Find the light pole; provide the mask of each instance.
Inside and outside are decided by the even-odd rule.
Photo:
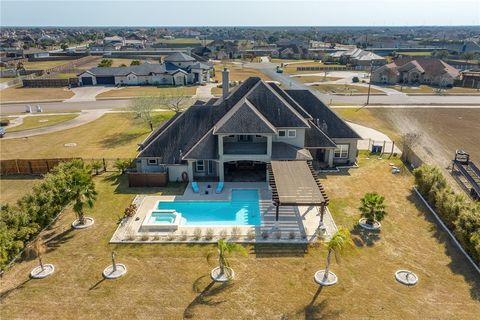
[[[369,103],[371,87],[372,78],[373,66],[373,61],[371,62],[370,71],[369,84],[368,89],[366,105],[370,104]]]

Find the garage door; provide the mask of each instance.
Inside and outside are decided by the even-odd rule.
[[[115,84],[115,80],[113,76],[109,77],[96,77],[97,81],[97,84]]]
[[[93,85],[93,81],[92,79],[94,78],[88,77],[82,77],[81,80],[82,84],[85,85]]]

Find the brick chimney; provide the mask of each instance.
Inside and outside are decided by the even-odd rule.
[[[222,73],[222,90],[224,100],[228,95],[229,93],[229,70],[225,67]]]

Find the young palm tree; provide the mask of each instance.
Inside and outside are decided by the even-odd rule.
[[[226,274],[229,279],[231,276],[231,271],[229,262],[226,255],[233,252],[237,252],[245,256],[248,256],[247,250],[242,246],[236,243],[229,242],[222,240],[217,241],[218,261],[220,270],[220,274]]]
[[[332,237],[326,244],[328,251],[325,271],[323,281],[327,281],[330,270],[332,252],[338,260],[339,255],[344,251],[347,246],[351,246],[353,243],[351,238],[350,231],[346,228],[340,228]]]
[[[39,236],[28,248],[27,254],[34,258],[34,257],[38,259],[41,270],[44,271],[45,269],[42,259],[43,254],[46,252],[46,247],[44,243]]]
[[[385,207],[384,202],[385,198],[377,193],[373,192],[374,193],[366,193],[364,197],[361,200],[361,207],[359,208],[362,217],[366,219],[367,224],[373,225],[375,221],[381,221],[387,213],[384,211]]]
[[[85,224],[85,220],[84,211],[85,206],[92,207],[96,199],[97,193],[89,171],[84,168],[80,168],[72,172],[71,178],[69,182],[69,189],[71,193],[74,202],[73,209],[77,215],[79,220],[80,224]]]
[[[95,160],[91,162],[90,165],[92,169],[95,173],[95,175],[98,175],[99,173],[100,168],[101,170],[102,164],[100,161],[96,160]]]

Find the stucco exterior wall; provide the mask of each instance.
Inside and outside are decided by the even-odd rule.
[[[286,130],[286,135],[287,136],[283,137],[278,136],[278,134],[273,136],[273,142],[282,142],[286,143],[302,148],[304,147],[305,133],[305,129],[301,128],[296,129],[288,128],[276,128],[279,130]],[[295,130],[296,132],[296,137],[288,137],[288,130]]]

